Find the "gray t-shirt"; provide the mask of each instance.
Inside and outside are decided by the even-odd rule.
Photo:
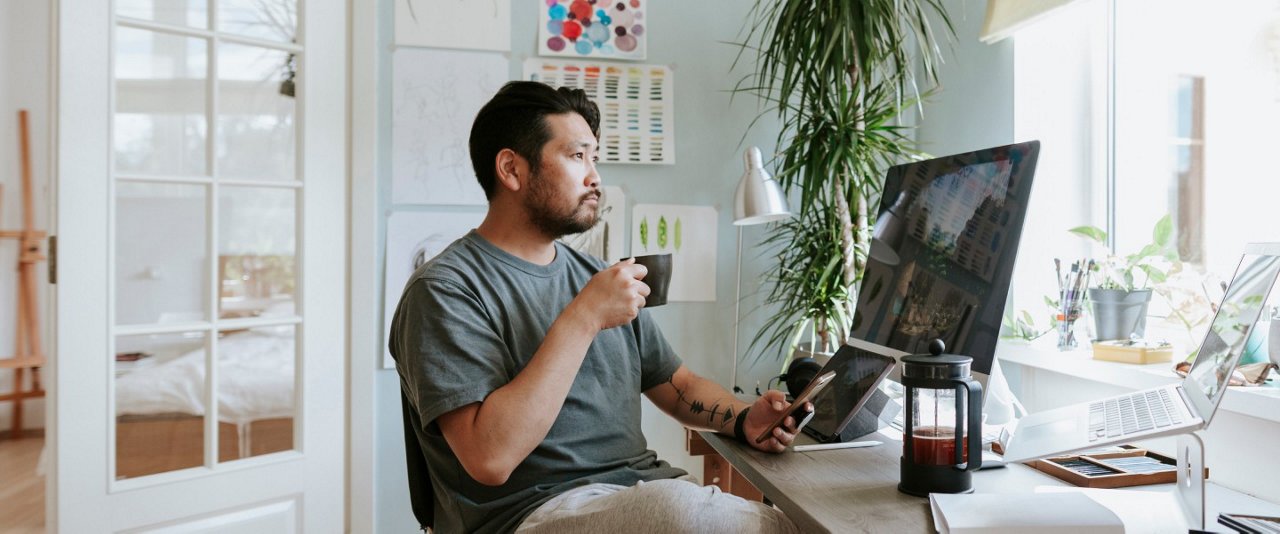
[[[502,532],[514,530],[528,513],[554,496],[575,487],[600,482],[624,485],[685,475],[657,458],[641,433],[641,392],[667,382],[681,364],[645,309],[632,323],[599,332],[590,346],[559,415],[544,439],[501,486],[485,486],[470,478],[452,452],[435,421],[441,415],[471,403],[482,401],[493,391],[511,381],[531,359],[559,314],[605,264],[557,242],[555,259],[546,266],[535,265],[502,251],[472,231],[415,272],[406,286],[391,326],[390,345],[405,393],[422,418],[416,434],[427,460],[435,493],[436,532]]]

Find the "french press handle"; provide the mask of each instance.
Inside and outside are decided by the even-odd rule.
[[[953,380],[957,385],[956,405],[957,423],[966,417],[965,397],[958,392],[962,388],[967,390],[968,406],[972,415],[966,422],[967,432],[957,432],[955,436],[956,443],[954,463],[957,470],[968,471],[975,471],[981,468],[982,450],[982,427],[981,417],[982,385],[970,378]],[[964,467],[960,467],[964,459],[964,436],[968,433],[968,462]]]

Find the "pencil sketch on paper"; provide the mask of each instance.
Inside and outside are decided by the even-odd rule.
[[[435,50],[399,49],[393,57],[392,204],[440,204],[482,205],[487,202],[476,180],[469,157],[468,139],[472,121],[480,108],[508,79],[508,65],[505,57],[494,53]]]
[[[421,266],[432,259],[449,245],[480,224],[484,217],[484,213],[449,213],[393,212],[387,221],[384,275],[384,334],[389,335],[391,322],[403,290],[411,275]],[[383,368],[395,367],[387,348],[388,339],[384,339]]]
[[[395,40],[397,45],[441,48],[483,50],[505,52],[510,51],[510,2],[506,0],[397,0],[395,4]]]
[[[562,241],[570,247],[602,259],[611,264],[620,260],[624,253],[624,245],[623,241],[626,231],[625,217],[626,213],[625,196],[621,187],[607,186],[601,189],[600,210],[600,221],[592,228],[584,232],[563,237]]]

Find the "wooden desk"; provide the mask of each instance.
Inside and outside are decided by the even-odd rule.
[[[777,454],[764,453],[712,433],[701,432],[701,437],[806,533],[842,532],[934,532],[928,499],[906,495],[897,490],[901,440],[873,433],[858,440],[876,439],[885,443],[877,447]],[[1068,486],[1064,482],[1019,463],[1008,467],[978,471],[974,477],[975,491],[982,493],[1013,493],[1030,491],[1037,486]],[[1219,511],[1280,516],[1280,507],[1209,483],[1207,525],[1210,530],[1226,530],[1215,521]],[[1172,491],[1172,484],[1125,489]],[[813,442],[804,435],[797,438],[797,443]]]

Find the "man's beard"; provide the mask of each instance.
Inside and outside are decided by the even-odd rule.
[[[554,240],[564,236],[584,232],[595,226],[599,221],[599,208],[600,190],[594,190],[582,195],[567,213],[557,211],[561,196],[535,172],[530,179],[530,194],[525,201],[525,206],[529,213],[531,223],[543,233]],[[593,207],[585,206],[586,199],[595,197],[598,203]]]

